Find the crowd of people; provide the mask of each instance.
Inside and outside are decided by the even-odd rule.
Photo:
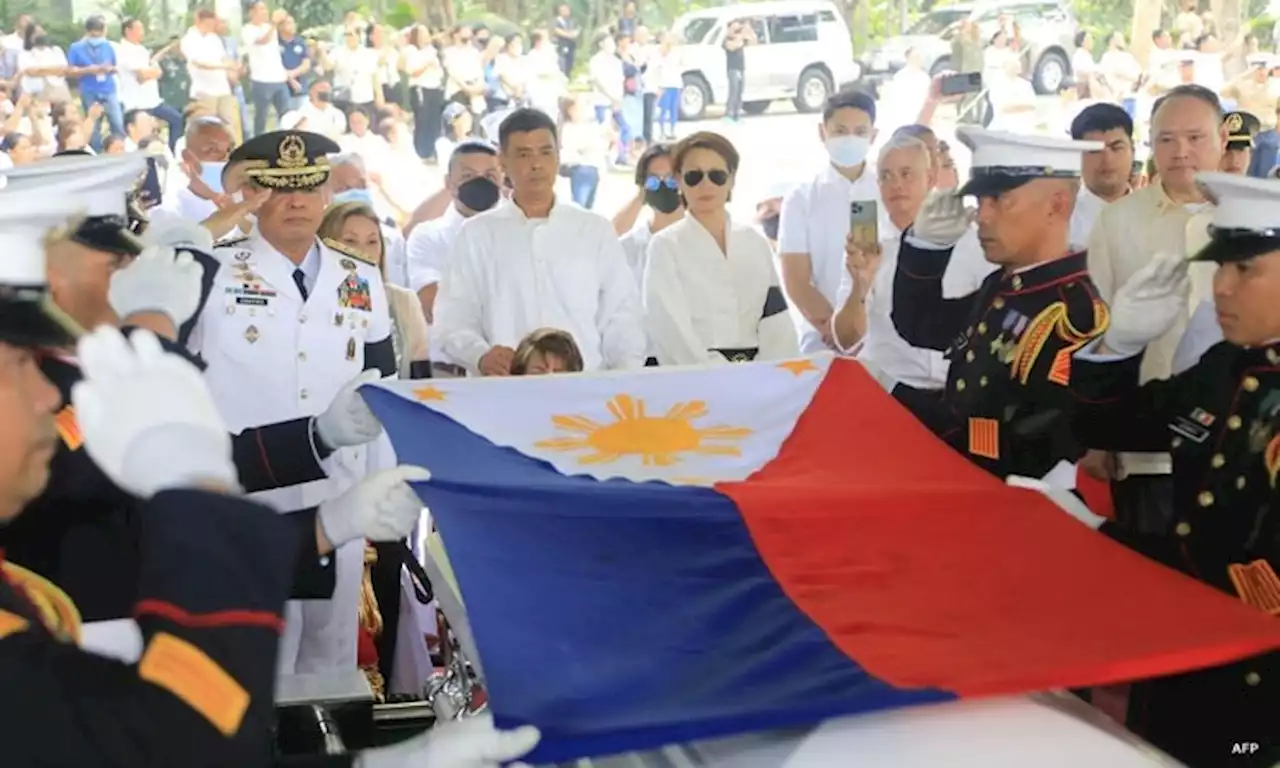
[[[3,454],[5,575],[0,585],[0,665],[20,668],[34,690],[86,709],[121,690],[138,701],[102,720],[58,713],[57,741],[69,757],[163,755],[173,764],[262,762],[274,674],[363,669],[377,691],[420,693],[426,680],[395,651],[408,625],[434,633],[429,606],[402,596],[401,569],[416,558],[403,541],[424,520],[412,484],[427,481],[429,468],[403,467],[357,389],[378,377],[437,378],[559,374],[772,361],[825,353],[856,359],[932,432],[990,474],[1076,491],[1080,471],[1111,485],[1115,519],[1088,519],[1103,535],[1266,612],[1280,611],[1280,525],[1273,511],[1280,462],[1278,181],[1246,177],[1261,154],[1261,116],[1223,107],[1242,82],[1269,88],[1269,65],[1213,89],[1191,82],[1167,83],[1146,111],[1097,98],[1072,111],[1069,140],[1016,129],[957,131],[972,158],[967,181],[931,122],[947,99],[933,77],[905,111],[888,84],[881,100],[856,89],[833,93],[815,122],[828,162],[759,206],[754,220],[729,214],[743,166],[760,163],[718,132],[696,131],[671,144],[647,130],[666,93],[626,66],[649,41],[630,4],[589,61],[590,98],[539,103],[534,72],[563,89],[580,34],[566,6],[533,46],[461,26],[442,47],[420,26],[399,35],[349,17],[328,50],[298,42],[289,16],[255,3],[241,34],[255,124],[246,133],[236,90],[242,67],[208,12],[173,46],[155,54],[107,43],[98,19],[64,58],[20,70],[40,88],[14,90],[0,218],[23,266],[0,272],[0,351],[9,361],[1,401],[23,425]],[[1280,756],[1280,660],[1276,653],[1131,686],[1122,719],[1131,730],[1191,766],[1270,764]],[[497,733],[488,724],[346,759],[371,768],[413,764],[458,738],[475,765],[514,759],[534,746],[536,732]],[[79,622],[138,614],[147,644],[135,675],[57,644],[76,638]],[[177,51],[192,70],[191,102],[181,116],[151,102],[157,58]],[[600,167],[631,164],[635,195],[611,220],[589,209]],[[7,746],[48,747],[53,708],[32,706]],[[434,154],[445,180],[426,196],[411,172]],[[174,530],[170,505],[210,508],[200,527]],[[386,87],[407,75],[412,104],[398,112]],[[1227,750],[1243,737],[1263,745],[1254,763]],[[1149,125],[1151,162],[1139,168],[1140,122]],[[251,524],[256,503],[287,514]],[[126,42],[141,47],[141,25],[125,24]],[[53,98],[74,77],[81,98]],[[38,24],[27,19],[23,42],[40,39]],[[185,703],[150,698],[158,685]]]

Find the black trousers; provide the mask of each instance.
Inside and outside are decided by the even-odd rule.
[[[643,137],[646,145],[653,143],[653,128],[655,117],[655,112],[658,95],[654,93],[646,93],[643,94]]]
[[[1174,514],[1173,503],[1173,480],[1171,475],[1132,475],[1122,480],[1112,482],[1111,488],[1117,526],[1123,531],[1141,534],[1166,535],[1170,533]]]
[[[433,88],[413,87],[410,91],[410,104],[414,119],[414,144],[417,155],[423,159],[435,158],[435,144],[442,130],[441,120],[445,104],[443,88]]]

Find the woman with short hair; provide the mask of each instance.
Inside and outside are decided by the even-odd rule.
[[[765,236],[748,223],[732,221],[727,209],[741,158],[730,141],[717,133],[698,132],[677,143],[672,152],[672,165],[687,212],[684,218],[654,235],[648,247],[643,289],[647,328],[659,365],[682,365],[781,359],[798,355],[797,339],[774,265],[774,254]]]

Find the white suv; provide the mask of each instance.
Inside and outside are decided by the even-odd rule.
[[[769,2],[743,3],[684,14],[672,26],[683,42],[679,49],[683,71],[681,116],[689,121],[704,117],[708,105],[725,103],[727,96],[726,53],[722,46],[726,29],[733,21],[746,21],[753,26],[758,42],[745,48],[745,73],[743,111],[749,114],[762,114],[773,100],[792,99],[800,112],[820,111],[826,99],[839,87],[857,81],[860,67],[854,60],[849,31],[835,4],[829,0],[777,0]]]

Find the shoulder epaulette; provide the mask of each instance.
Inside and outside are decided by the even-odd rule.
[[[376,261],[360,251],[346,244],[331,238],[323,238],[322,241],[325,246],[344,255],[372,266],[378,266]]]

